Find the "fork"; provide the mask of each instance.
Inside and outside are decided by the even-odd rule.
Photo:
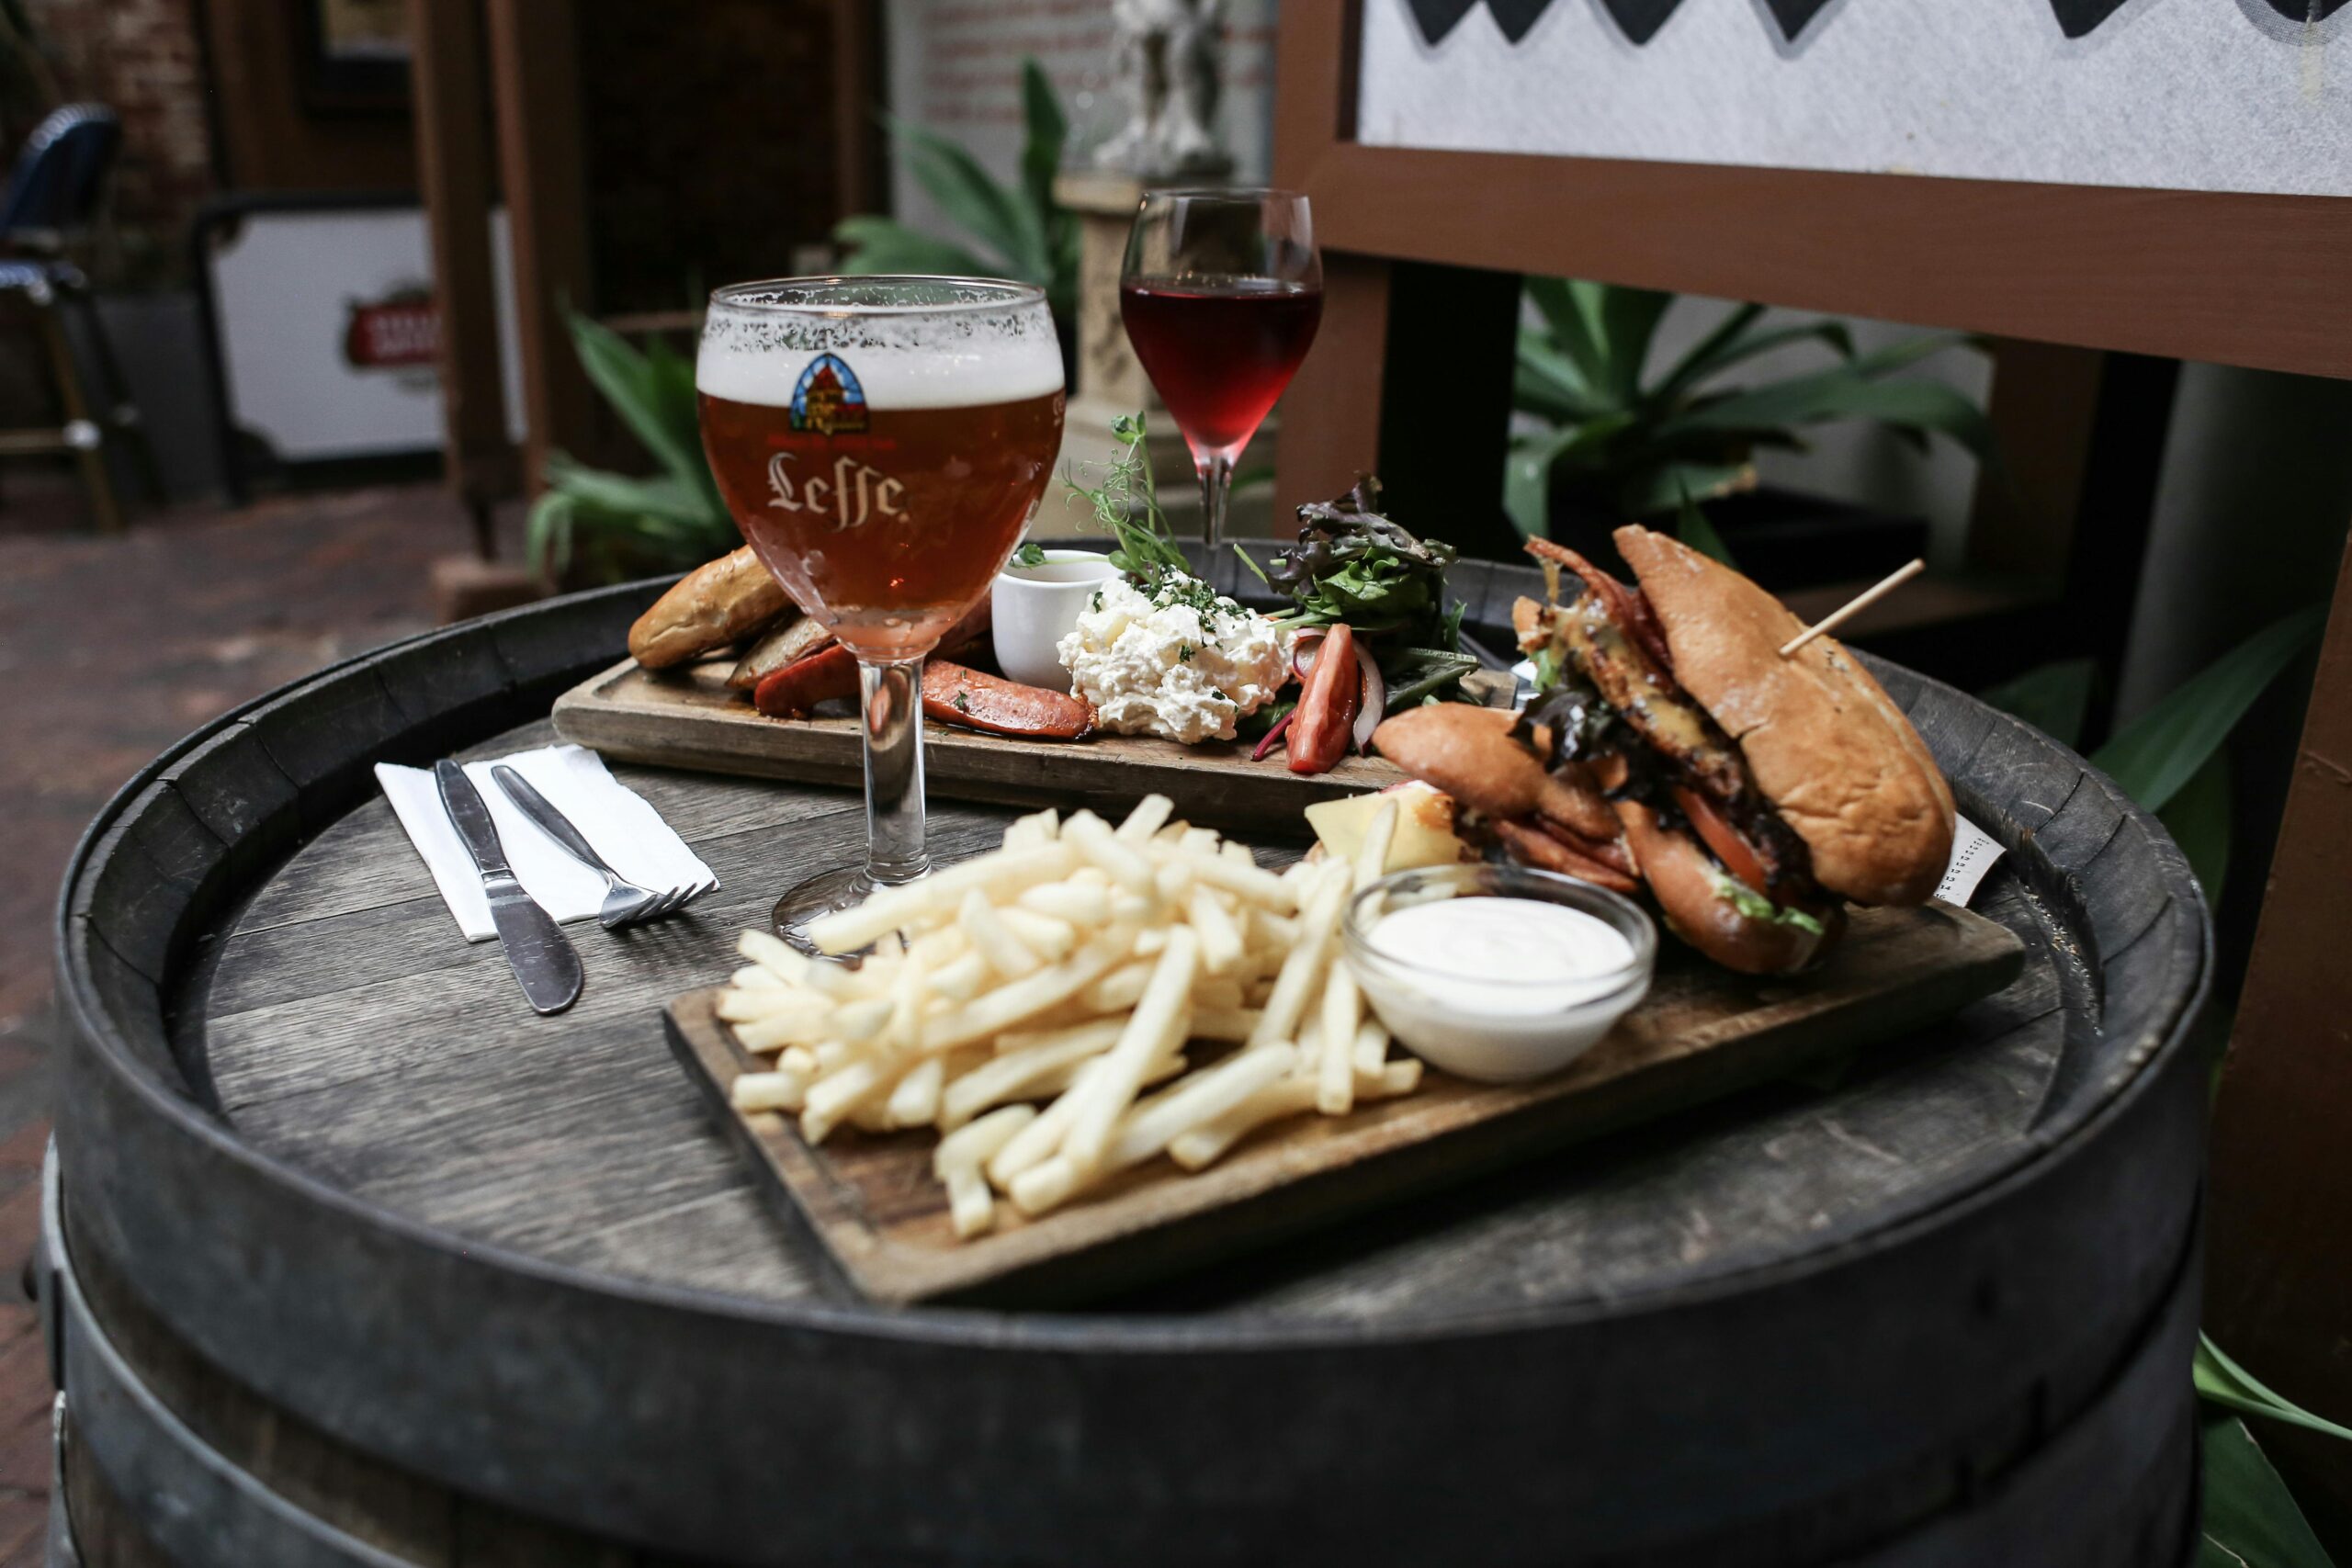
[[[491,774],[502,791],[522,813],[571,855],[606,878],[607,889],[597,917],[601,926],[608,931],[667,917],[717,886],[716,880],[663,890],[649,889],[628,881],[605,863],[570,820],[511,765],[493,764]]]

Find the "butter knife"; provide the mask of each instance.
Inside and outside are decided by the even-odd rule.
[[[445,809],[477,866],[504,955],[534,1010],[544,1016],[561,1012],[578,1000],[584,978],[577,953],[551,918],[529,897],[511,872],[486,802],[458,763],[446,758],[434,765],[434,774]]]

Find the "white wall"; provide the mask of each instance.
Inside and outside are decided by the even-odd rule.
[[[2337,76],[2352,13],[2308,25],[2288,21],[2260,0],[2137,0],[2082,39],[2065,39],[2048,0],[1842,0],[1821,12],[1792,45],[1755,0],[1683,0],[1648,43],[1634,46],[1596,0],[1554,0],[1519,43],[1510,42],[1485,5],[1475,7],[1434,46],[1426,40],[1403,0],[1364,0],[1358,133],[1375,144],[2217,191],[2352,195],[2352,104]]]

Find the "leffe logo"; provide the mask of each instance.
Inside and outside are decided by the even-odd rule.
[[[836,355],[824,352],[812,360],[797,383],[790,405],[790,427],[797,432],[813,430],[828,436],[862,433],[869,428],[869,413],[861,383],[847,363]]]
[[[795,461],[795,454],[780,451],[771,456],[767,470],[772,491],[771,507],[792,512],[832,513],[837,530],[855,528],[874,516],[899,517],[903,515],[901,482],[846,454],[834,458],[829,478],[823,472],[803,475],[797,482],[787,467]]]

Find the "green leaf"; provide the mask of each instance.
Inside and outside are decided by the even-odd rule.
[[[2326,618],[2324,604],[2289,615],[2251,637],[2120,729],[2090,759],[2145,809],[2161,812],[2215,752],[2256,699],[2320,633]]]
[[[1592,334],[1589,320],[1574,294],[1568,279],[1531,277],[1523,284],[1523,294],[1544,320],[1553,346],[1574,366],[1577,381],[1593,393],[1608,385],[1603,349]]]
[[[2352,1431],[2301,1409],[2267,1388],[2219,1348],[2210,1337],[2201,1333],[2193,1365],[2193,1376],[2199,1394],[2212,1403],[2352,1441]]]
[[[1536,328],[1521,329],[1514,363],[1513,395],[1515,408],[1557,423],[1566,423],[1602,415],[1614,412],[1605,400],[1594,395],[1579,366]]]
[[[1717,499],[1752,487],[1757,478],[1752,463],[1714,464],[1666,461],[1648,470],[1633,473],[1618,493],[1618,507],[1629,518],[1647,517],[1677,507],[1685,494],[1700,501]]]
[[[572,553],[575,501],[556,489],[543,491],[532,503],[526,520],[526,558],[548,578],[560,577],[569,567]]]
[[[1646,397],[1655,401],[1672,401],[1701,382],[1736,365],[1796,343],[1813,339],[1829,346],[1844,360],[1851,362],[1856,353],[1849,328],[1841,321],[1824,320],[1744,335],[1736,333],[1724,337],[1720,329],[1688,354]],[[1736,311],[1724,323],[1746,325]]]
[[[1737,570],[1736,564],[1727,546],[1685,487],[1681,489],[1676,535],[1680,542],[1713,560]]]
[[[2039,728],[2049,736],[2070,747],[2079,745],[2097,676],[2096,662],[2088,658],[2048,663],[1977,694],[1982,701]]]
[[[843,271],[854,274],[902,273],[961,276],[986,275],[994,265],[966,247],[921,233],[890,218],[861,214],[842,220],[833,229],[833,241],[849,252],[842,264]]]
[[[1640,380],[1658,323],[1675,299],[1670,293],[1576,279],[1569,286],[1571,297],[1585,320],[1592,340],[1599,345],[1603,372],[1597,379],[1600,387],[1620,404],[1631,402],[1637,395]]]
[[[637,478],[588,468],[558,452],[549,453],[545,465],[549,489],[569,495],[581,504],[608,512],[641,514],[691,526],[725,521],[702,504],[699,495],[670,477]]]
[[[2189,863],[2211,906],[2221,899],[2232,846],[2233,786],[2227,750],[2217,750],[2179,790],[2157,816]]]
[[[2202,1432],[2205,1505],[2198,1568],[2335,1568],[2331,1557],[2312,1531],[2293,1497],[2245,1425],[2233,1416],[2207,1420]]]
[[[1506,459],[1504,505],[1521,535],[1532,537],[1546,536],[1549,525],[1550,478],[1554,463],[1580,447],[1599,445],[1630,423],[1634,416],[1627,412],[1589,421],[1514,443]]]
[[[673,367],[680,362],[664,349],[661,358],[640,352],[603,324],[574,311],[570,317],[571,331],[582,368],[623,422],[673,478],[718,513],[721,504],[702,449],[690,367],[682,380]]]
[[[1765,313],[1766,307],[1757,303],[1744,303],[1728,311],[1717,324],[1674,364],[1647,396],[1651,400],[1665,401],[1720,367],[1720,356]]]
[[[1052,265],[1041,214],[989,174],[970,153],[950,140],[918,125],[893,118],[888,120],[913,175],[946,215],[996,253],[1011,275],[1027,282],[1049,282]]]
[[[1877,378],[1959,339],[1924,339],[1812,374],[1737,392],[1670,416],[1660,424],[1662,432],[1782,429],[1849,418],[1871,418],[1892,425],[1941,433],[1989,461],[1996,445],[1990,422],[1980,408],[1947,383],[1927,379],[1887,381]]]

